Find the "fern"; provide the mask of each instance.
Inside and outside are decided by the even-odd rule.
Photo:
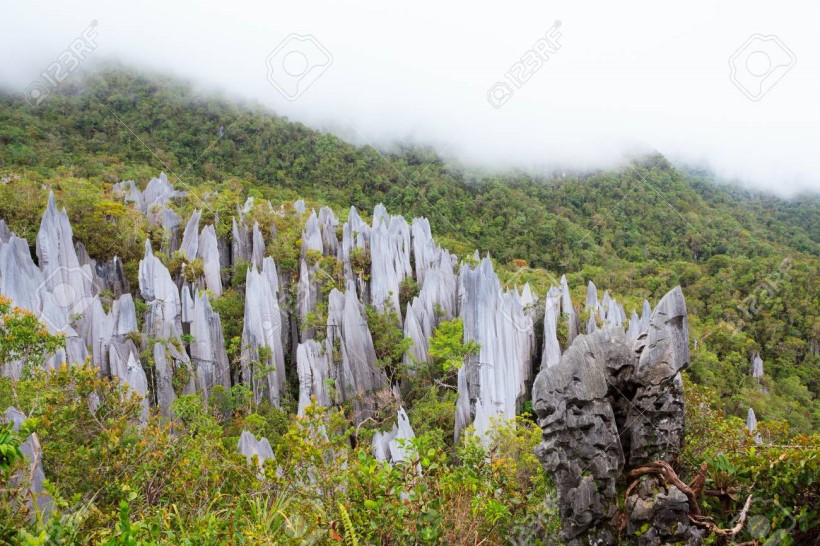
[[[346,546],[359,546],[359,542],[351,519],[349,514],[345,508],[340,502],[338,504],[345,533],[345,542]]]

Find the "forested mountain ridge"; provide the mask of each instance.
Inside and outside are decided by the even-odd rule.
[[[749,401],[739,395],[752,353],[759,352],[768,364],[766,372],[781,381],[795,376],[810,392],[792,392],[801,402],[791,410],[778,409],[804,428],[817,426],[819,328],[817,270],[820,251],[820,197],[806,194],[787,200],[715,183],[705,175],[676,168],[660,155],[641,158],[612,171],[541,178],[512,173],[509,177],[465,175],[423,148],[387,154],[368,146],[358,147],[255,106],[195,93],[190,86],[165,77],[109,69],[69,85],[34,109],[17,96],[5,94],[0,101],[0,168],[5,175],[44,182],[60,190],[62,179],[111,184],[127,179],[146,180],[167,169],[172,183],[206,190],[233,187],[239,192],[280,201],[303,197],[342,210],[352,206],[367,211],[381,201],[398,214],[429,217],[439,242],[465,256],[477,248],[508,268],[499,274],[513,282],[566,274],[576,288],[590,279],[635,299],[656,298],[678,283],[684,287],[693,321],[694,338],[707,340],[691,366],[695,377],[722,390],[733,412],[741,415]],[[22,207],[10,197],[0,201],[0,211],[17,233],[32,240],[46,193],[34,190]],[[116,251],[127,260],[141,255],[141,245],[115,249],[99,240],[111,229],[96,230],[90,225],[86,244],[93,257],[107,258]],[[772,279],[780,277],[786,259],[788,279],[772,289]],[[4,191],[18,193],[11,184]]]

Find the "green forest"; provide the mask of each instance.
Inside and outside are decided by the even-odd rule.
[[[133,179],[141,188],[161,171],[188,196],[173,203],[182,218],[207,201],[203,216],[221,236],[230,233],[232,213],[250,197],[285,206],[286,214],[266,219],[277,230],[268,247],[281,273],[298,275],[302,232],[307,218],[291,206],[300,197],[311,207],[330,206],[343,221],[352,205],[365,217],[381,202],[394,214],[428,217],[437,242],[463,259],[488,252],[503,283],[510,288],[528,282],[540,297],[565,274],[575,302],[584,302],[588,280],[611,292],[629,313],[680,284],[688,307],[691,363],[685,375],[687,437],[680,475],[690,480],[705,461],[709,468],[703,505],[717,522],[728,525],[751,490],[777,500],[761,510],[792,532],[781,544],[810,544],[820,518],[820,291],[820,196],[808,193],[788,200],[739,188],[657,154],[636,158],[617,168],[586,173],[493,173],[465,170],[427,148],[356,146],[252,104],[198,91],[174,78],[111,68],[67,83],[35,109],[16,94],[0,94],[0,219],[33,246],[50,190],[69,215],[75,236],[98,261],[119,256],[133,288],[146,239],[159,243],[163,235],[112,191],[113,184]],[[413,464],[381,465],[369,453],[370,438],[395,412],[359,429],[338,409],[316,408],[297,423],[292,399],[282,409],[254,404],[241,385],[214,394],[207,405],[194,394],[176,399],[173,422],[153,416],[145,429],[137,425],[138,404],[122,385],[100,378],[90,366],[32,371],[18,383],[0,378],[0,410],[13,403],[33,413],[19,433],[0,428],[0,544],[340,544],[489,543],[558,543],[555,488],[533,454],[541,433],[526,407],[513,426],[499,428],[489,446],[468,435],[452,440],[455,370],[473,348],[461,343],[462,327],[457,319],[436,329],[424,372],[415,374],[405,404],[416,433],[421,474]],[[48,521],[31,517],[9,477],[21,460],[18,447],[24,433],[37,431],[54,508]],[[24,356],[34,362],[57,343],[9,302],[0,299],[0,363]],[[400,364],[408,346],[395,316],[367,313],[380,365],[407,381]],[[234,286],[212,302],[222,317],[229,359],[238,360],[245,300]],[[235,448],[242,429],[269,438],[275,454],[260,481]],[[749,407],[758,416],[762,446],[743,427]],[[95,391],[107,415],[100,421],[82,401]],[[763,378],[752,378],[752,358],[758,353],[764,362]],[[175,256],[159,256],[173,272]],[[407,285],[403,303],[419,288]]]

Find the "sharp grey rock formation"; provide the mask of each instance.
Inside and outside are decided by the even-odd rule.
[[[100,291],[108,291],[112,293],[115,298],[125,293],[130,292],[130,286],[124,272],[121,260],[116,255],[110,262],[100,263],[90,257],[84,245],[79,241],[75,246],[79,263],[81,267],[87,266],[91,272],[92,276],[91,285]]]
[[[651,307],[648,301],[644,300],[642,308],[640,323],[640,331],[644,333],[648,329],[652,312]]]
[[[641,328],[640,319],[637,314],[638,313],[633,309],[629,323],[627,331],[627,335],[632,339],[637,339],[641,332]]]
[[[145,247],[145,254],[139,265],[139,282],[140,290],[144,300],[149,306],[149,321],[158,325],[153,333],[156,338],[162,323],[175,323],[177,332],[181,332],[181,308],[180,295],[177,287],[172,279],[168,270],[152,252],[150,241],[146,240]]]
[[[127,385],[137,394],[141,397],[141,405],[142,409],[140,419],[141,425],[147,423],[149,412],[148,386],[147,377],[141,365],[139,358],[139,351],[130,339],[124,339],[113,338],[108,353],[111,377]]]
[[[109,350],[112,344],[120,345],[125,342],[127,336],[133,332],[138,332],[136,309],[132,296],[128,294],[124,294],[113,302],[110,313],[105,312],[98,298],[94,300],[90,310],[90,327],[86,335],[86,339],[91,348],[91,363],[98,367],[104,376],[111,376]]]
[[[11,476],[11,483],[15,485],[27,483],[29,493],[27,501],[29,510],[39,512],[46,520],[53,509],[53,499],[44,489],[45,476],[42,464],[43,453],[39,438],[36,433],[31,433],[20,446],[20,450],[29,462],[27,468]],[[4,413],[4,419],[7,423],[11,423],[13,431],[18,432],[26,419],[25,415],[13,406],[9,406]]]
[[[7,243],[9,240],[12,234],[4,220],[0,219],[0,243]]]
[[[302,235],[303,252],[310,251],[310,250],[322,253],[324,248],[322,236],[322,231],[320,227],[319,220],[314,210],[311,210],[310,216],[306,222]]]
[[[587,334],[591,334],[598,330],[596,321],[595,316],[594,314],[591,314],[587,323],[586,328],[586,332]]]
[[[15,306],[27,309],[42,319],[51,333],[64,332],[67,336],[67,344],[65,348],[61,348],[43,364],[47,367],[55,367],[64,362],[83,362],[87,354],[84,342],[75,330],[68,325],[68,319],[62,309],[55,303],[53,294],[46,289],[43,274],[33,262],[27,242],[11,233],[6,242],[0,242],[0,293],[10,298]],[[22,361],[7,362],[5,369],[0,370],[5,377],[19,378],[22,371]]]
[[[342,248],[342,258],[346,261],[350,259],[350,254],[354,248],[366,248],[369,246],[370,234],[370,226],[362,220],[355,207],[351,207],[348,215],[348,219],[343,225]]]
[[[85,341],[78,331],[85,333],[90,327],[89,311],[100,288],[93,283],[94,274],[90,266],[80,264],[74,247],[72,230],[65,210],[58,211],[53,193],[50,193],[47,207],[42,219],[36,242],[36,250],[40,267],[34,264],[26,241],[9,232],[3,235],[4,241],[0,241],[0,293],[10,297],[16,306],[27,309],[39,317],[52,333],[66,334],[66,345],[43,364],[48,367],[54,367],[63,362],[74,363],[84,361],[87,356]],[[18,377],[21,370],[21,362],[11,362],[2,373],[12,377]]]
[[[440,248],[434,260],[427,262],[424,276],[419,293],[407,307],[404,324],[404,336],[413,340],[413,344],[404,361],[408,366],[412,365],[411,354],[417,363],[428,360],[429,339],[433,334],[435,329],[442,320],[450,320],[458,315],[458,277],[453,270],[455,258],[446,251]]]
[[[332,350],[326,339],[323,344],[311,339],[298,345],[296,355],[299,383],[298,416],[303,417],[305,408],[311,404],[312,397],[315,397],[315,405],[323,407],[331,406],[332,402],[329,391],[328,380],[332,378],[331,371]]]
[[[156,402],[162,416],[168,418],[172,417],[171,410],[171,405],[177,398],[173,386],[173,376],[172,365],[168,361],[165,344],[160,342],[155,342],[153,346],[153,355],[155,371],[156,397]]]
[[[167,244],[163,245],[164,248],[169,255],[178,250],[180,245],[180,234],[179,232],[182,221],[181,217],[174,211],[166,206],[162,211],[161,224],[164,232],[164,236],[167,240]]]
[[[556,365],[542,369],[533,386],[533,403],[543,434],[543,440],[536,452],[546,470],[550,472],[558,488],[562,515],[562,534],[567,546],[614,543],[617,532],[613,519],[618,508],[616,484],[630,469],[658,459],[674,461],[682,445],[684,412],[681,372],[689,363],[687,309],[679,286],[666,294],[652,312],[647,331],[636,340],[629,337],[620,326],[608,325],[594,333],[577,337]],[[654,537],[647,544],[678,543],[699,544],[700,531],[687,519],[688,505],[679,503],[680,494],[661,483],[654,483],[651,489],[636,491],[627,501],[627,532]],[[663,515],[647,521],[647,512],[659,511]]]
[[[124,197],[125,202],[131,202],[151,221],[156,224],[160,223],[159,218],[163,210],[170,210],[166,208],[172,199],[186,195],[185,192],[176,191],[168,181],[165,173],[161,173],[159,178],[154,178],[149,181],[144,192],[140,192],[133,180],[123,181],[113,186],[113,194]]]
[[[757,421],[756,416],[752,408],[749,408],[747,413],[746,422],[746,427],[749,432],[754,435],[754,442],[759,445],[763,443],[762,437],[759,432],[757,432],[758,425]]]
[[[551,287],[546,296],[545,301],[544,330],[544,346],[542,354],[541,369],[543,369],[557,365],[561,356],[561,349],[557,334],[557,328],[560,309],[560,291],[554,287]]]
[[[199,245],[199,223],[202,215],[202,211],[196,208],[188,221],[184,230],[181,244],[179,249],[184,254],[188,261],[194,261],[197,257],[197,253]]]
[[[266,399],[278,408],[285,383],[284,351],[282,341],[282,322],[277,293],[277,275],[275,265],[271,257],[263,259],[263,266],[260,272],[254,265],[247,272],[245,293],[246,299],[242,343],[241,361],[243,381],[252,386],[256,402]]]
[[[253,266],[260,270],[263,268],[263,264],[266,254],[266,249],[264,239],[257,221],[255,222],[252,231],[252,236],[251,259],[250,261]]]
[[[251,464],[255,455],[257,459],[258,471],[258,475],[260,479],[264,477],[264,462],[270,459],[276,460],[271,446],[267,439],[263,437],[257,439],[255,435],[247,430],[242,431],[238,445],[238,449],[239,453],[246,457],[248,464]]]
[[[194,299],[194,309],[190,329],[190,333],[194,339],[190,346],[190,357],[195,371],[198,390],[207,399],[209,393],[215,385],[221,385],[226,389],[230,389],[230,367],[225,347],[222,324],[219,316],[212,308],[207,293],[199,292]]]
[[[594,283],[590,280],[588,283],[586,300],[584,310],[588,312],[593,313],[597,312],[599,305],[597,293],[597,289]]]
[[[579,333],[579,327],[577,314],[572,304],[570,292],[567,281],[566,276],[562,275],[560,282],[561,300],[561,312],[567,323],[567,344],[570,345],[574,339]]]
[[[427,270],[435,267],[442,259],[441,254],[445,251],[438,246],[433,239],[429,221],[425,218],[416,218],[412,220],[411,231],[416,280],[421,285],[423,285]]]
[[[168,181],[164,171],[159,177],[151,179],[147,185],[143,195],[145,206],[149,209],[153,206],[167,204],[172,198],[184,196],[185,192],[176,191]]]
[[[380,310],[390,309],[398,314],[401,321],[401,311],[399,303],[399,295],[401,282],[407,277],[412,275],[412,270],[410,262],[411,246],[410,229],[404,218],[400,216],[390,216],[382,204],[378,204],[374,210],[373,223],[370,242],[371,258],[371,276],[370,283],[372,304]]]
[[[423,363],[428,360],[429,342],[429,336],[425,332],[425,326],[432,328],[432,322],[426,314],[418,297],[416,297],[407,307],[404,319],[404,337],[414,341],[409,350],[405,355],[404,362],[411,371],[413,362]]]
[[[93,295],[99,292],[99,288],[92,285],[93,275],[90,267],[80,265],[73,243],[73,232],[66,211],[58,211],[52,191],[49,195],[47,207],[42,219],[36,242],[36,251],[40,268],[43,274],[43,287],[53,294],[55,302],[66,318],[81,314],[90,306]]]
[[[181,297],[181,322],[189,324],[193,321],[194,313],[194,300],[191,292],[191,288],[186,282],[180,291]]]
[[[294,209],[300,214],[304,214],[306,211],[306,204],[304,200],[302,199],[298,199],[294,204]]]
[[[749,408],[747,413],[746,422],[746,427],[749,432],[755,433],[757,429],[757,420],[754,412],[752,408]]]
[[[404,408],[400,407],[397,416],[397,422],[390,431],[384,432],[378,431],[374,434],[371,445],[374,456],[377,460],[394,464],[402,462],[411,462],[419,457],[411,442],[415,436]],[[416,468],[420,474],[421,470],[420,463]]]
[[[346,281],[355,280],[356,286],[363,302],[369,304],[369,284],[365,277],[365,272],[354,272],[351,258],[356,249],[362,249],[357,252],[370,253],[371,228],[361,218],[354,207],[350,208],[347,222],[343,225],[341,246],[338,253],[344,264]]]
[[[32,259],[27,242],[12,233],[6,242],[0,242],[0,293],[12,299],[15,305],[39,314],[43,306],[43,298],[46,291],[42,273]]]
[[[126,203],[134,203],[137,209],[143,212],[145,211],[145,206],[144,199],[134,180],[130,180],[128,181],[122,181],[113,185],[112,189],[112,193],[117,196],[123,197]]]
[[[252,249],[247,226],[241,215],[238,223],[235,216],[232,220],[231,264],[235,266],[242,263],[249,263],[251,260],[251,253]]]
[[[183,287],[184,313],[180,294],[167,269],[158,258],[153,255],[149,241],[146,241],[145,257],[140,261],[139,272],[139,283],[142,296],[148,307],[143,327],[143,339],[160,342],[165,349],[164,370],[156,369],[158,376],[155,381],[159,384],[170,384],[175,370],[192,370],[192,365],[180,339],[183,318],[187,319],[186,323],[193,320],[194,308],[188,285]],[[168,417],[172,400],[166,393],[163,400],[169,400],[164,406],[158,397],[161,413]],[[193,372],[189,381],[183,388],[183,394],[192,394],[196,392]],[[145,347],[156,351],[156,345]]]
[[[605,314],[609,311],[612,301],[613,301],[608,291],[609,290],[605,290],[602,300],[601,305],[601,307]]]
[[[339,223],[332,210],[328,207],[321,207],[318,217],[318,221],[321,231],[321,235],[325,256],[338,256],[340,244],[337,235],[337,230]]]
[[[330,293],[328,306],[327,339],[334,352],[334,361],[338,352],[338,360],[333,364],[337,371],[335,379],[337,402],[353,401],[354,421],[359,423],[368,418],[376,407],[376,394],[388,388],[388,382],[384,372],[376,368],[376,356],[371,335],[366,321],[364,308],[357,298],[355,288],[351,280],[344,293],[334,289]]]
[[[147,378],[143,368],[137,357],[132,352],[129,356],[127,364],[126,373],[124,381],[129,387],[141,397],[141,405],[142,409],[140,419],[140,423],[144,426],[147,422],[149,414],[148,384]]]
[[[302,234],[302,255],[300,263],[300,273],[297,291],[299,318],[301,327],[301,339],[313,338],[314,333],[313,329],[308,327],[308,315],[315,310],[320,298],[320,282],[316,277],[320,272],[320,267],[316,259],[322,255],[324,248],[321,229],[315,211],[311,211]]]
[[[222,296],[222,287],[220,257],[219,246],[214,226],[208,225],[203,228],[198,240],[198,244],[197,257],[201,259],[203,263],[205,285],[207,289],[217,297]]]
[[[753,378],[760,380],[764,374],[764,363],[758,352],[753,354],[752,361],[752,370],[751,374]]]
[[[468,357],[467,362],[459,369],[459,407],[469,407],[470,420],[465,421],[463,412],[457,411],[455,434],[457,438],[466,426],[473,424],[477,433],[482,436],[489,432],[493,418],[513,420],[526,392],[526,385],[531,373],[531,351],[534,335],[532,319],[526,314],[515,291],[502,292],[501,286],[488,256],[473,270],[467,264],[462,267],[460,278],[461,315],[464,322],[464,341],[474,341],[480,345],[479,354]]]
[[[617,326],[621,326],[626,321],[626,317],[625,312],[620,304],[618,304],[616,300],[612,299],[609,304],[608,309],[606,315],[606,322],[611,325]]]

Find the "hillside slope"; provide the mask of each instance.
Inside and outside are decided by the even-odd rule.
[[[452,168],[428,150],[411,149],[389,155],[370,147],[359,147],[275,115],[257,106],[238,104],[223,97],[196,95],[187,85],[165,77],[109,69],[68,86],[33,110],[18,96],[4,95],[0,102],[0,172],[13,180],[0,188],[0,214],[18,234],[33,242],[49,186],[67,207],[77,235],[95,259],[119,254],[133,276],[143,243],[129,211],[118,208],[109,187],[126,178],[143,183],[164,169],[174,185],[198,192],[221,190],[220,208],[227,212],[247,194],[280,202],[305,197],[312,204],[334,206],[342,219],[351,205],[367,212],[382,201],[393,213],[428,217],[439,242],[461,255],[488,251],[499,265],[499,276],[511,285],[529,280],[539,292],[565,272],[576,291],[589,279],[622,295],[625,305],[637,307],[643,298],[656,299],[678,283],[684,288],[692,317],[693,348],[692,379],[715,388],[727,410],[741,417],[751,405],[763,419],[786,419],[799,430],[815,430],[820,422],[818,368],[820,364],[820,326],[817,275],[820,238],[818,197],[809,195],[787,201],[718,184],[705,175],[678,169],[661,156],[644,157],[613,171],[543,178],[520,175],[475,177]],[[749,377],[751,357],[759,352],[764,360],[769,393],[761,397]],[[281,268],[296,268],[293,250],[283,243]]]

